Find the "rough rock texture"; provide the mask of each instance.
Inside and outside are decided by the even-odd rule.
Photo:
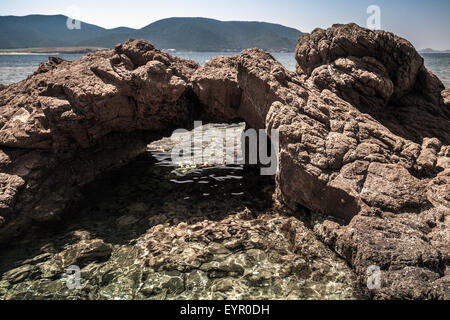
[[[131,41],[125,44],[117,46],[115,50],[87,55],[75,63],[53,58],[48,62],[41,65],[36,73],[28,79],[16,85],[8,87],[2,94],[0,102],[2,106],[0,138],[2,146],[17,149],[45,150],[60,153],[77,148],[88,148],[112,132],[132,132],[140,130],[153,131],[167,131],[191,119],[190,99],[187,100],[189,76],[198,66],[195,62],[179,59],[157,51],[148,43],[141,41]]]
[[[321,77],[317,76],[326,69],[324,66],[332,66],[328,71],[330,75],[324,78],[342,76],[342,83],[349,84],[353,81],[356,86],[359,79],[361,89],[380,89],[379,95],[388,94],[398,98],[409,92],[415,85],[418,74],[423,65],[423,59],[409,42],[390,33],[379,31],[374,32],[370,30],[361,28],[353,24],[335,27],[326,30],[317,29],[301,38],[296,49],[297,72],[311,77],[313,71],[320,82]]]
[[[150,132],[154,138],[175,127],[187,126],[195,117],[213,121],[236,121],[243,118],[250,127],[280,130],[279,167],[276,196],[279,201],[292,208],[301,205],[322,216],[314,221],[315,229],[324,241],[347,259],[364,283],[368,266],[377,265],[383,270],[383,288],[373,293],[374,298],[449,298],[450,185],[450,91],[424,67],[423,60],[410,43],[390,33],[368,30],[351,24],[334,26],[327,30],[318,29],[300,38],[296,53],[297,73],[289,72],[269,54],[257,49],[246,50],[238,57],[213,59],[205,67],[161,53],[144,41],[131,41],[108,52],[91,54],[76,63],[54,60],[40,67],[36,74],[25,81],[8,87],[1,92],[0,144],[2,148],[1,161],[0,235],[9,234],[14,226],[60,213],[73,188],[63,188],[57,202],[46,183],[59,188],[62,175],[74,186],[81,185],[97,174],[138,152],[133,143],[115,142],[116,131],[133,135],[141,131]],[[90,165],[89,179],[80,170],[68,175],[67,160],[76,162],[69,167],[81,167],[85,160],[72,159],[77,150],[88,159],[92,148],[103,148],[105,139],[116,143],[117,157]],[[120,150],[125,144],[131,150],[121,155]]]
[[[296,130],[297,139],[283,142],[279,180],[281,196],[323,213],[345,219],[340,222],[327,218],[318,220],[316,229],[326,243],[333,247],[352,264],[363,280],[368,266],[377,265],[382,269],[383,289],[372,292],[375,298],[448,298],[450,291],[448,272],[450,245],[450,111],[448,103],[448,92],[438,79],[424,68],[422,59],[408,42],[389,33],[363,29],[355,25],[338,25],[326,30],[316,30],[300,39],[296,54],[298,65],[297,71],[309,89],[309,98],[305,105],[313,104],[322,115],[309,123],[298,116],[292,120],[276,110],[268,116],[269,122],[279,127],[290,122],[290,129],[284,131]],[[296,114],[292,106],[283,106],[288,113]]]
[[[383,289],[373,292],[374,298],[447,298],[450,290],[448,274],[450,229],[450,125],[449,90],[445,90],[441,82],[423,66],[423,60],[410,43],[389,33],[367,30],[353,24],[335,26],[327,30],[316,30],[300,39],[296,54],[298,63],[297,74],[289,72],[266,53],[256,50],[245,50],[239,57],[230,59],[218,58],[197,71],[193,77],[202,84],[194,89],[204,105],[213,105],[222,96],[233,96],[240,88],[242,98],[239,106],[221,98],[221,113],[249,116],[253,127],[262,127],[261,120],[265,118],[267,130],[280,129],[280,168],[277,178],[277,199],[293,208],[300,204],[321,215],[336,217],[316,219],[313,224],[319,236],[349,261],[361,277],[362,284],[367,280],[367,267],[377,264],[382,270]],[[235,70],[225,71],[227,67],[235,65]],[[220,72],[214,72],[214,67],[221,67]]]
[[[112,300],[151,299],[287,299],[358,299],[361,295],[356,277],[345,261],[341,260],[308,229],[299,220],[274,213],[254,217],[252,212],[247,210],[220,221],[205,221],[193,224],[181,223],[177,225],[160,224],[152,228],[132,245],[112,246],[99,239],[92,239],[88,231],[75,231],[85,239],[66,246],[58,253],[48,252],[29,259],[22,265],[6,272],[0,278],[0,299],[12,300],[21,299],[105,299]],[[74,264],[81,267],[82,282],[80,290],[68,291],[64,279],[58,276],[65,274],[67,266]]]
[[[75,187],[86,184],[104,171],[119,165],[145,151],[148,142],[157,139],[179,127],[191,126],[197,113],[189,83],[189,77],[198,66],[195,62],[179,59],[160,52],[144,41],[129,41],[123,45],[119,45],[112,51],[90,54],[75,62],[64,61],[59,58],[51,58],[40,66],[33,76],[2,91],[0,98],[0,145],[0,185],[2,191],[0,197],[0,240],[19,233],[32,221],[42,222],[53,218],[63,211],[72,195]]]

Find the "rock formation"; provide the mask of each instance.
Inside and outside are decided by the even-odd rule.
[[[149,141],[157,139],[177,128],[190,125],[197,116],[195,101],[188,85],[190,75],[198,66],[195,62],[178,59],[157,51],[148,43],[141,41],[130,41],[112,51],[90,54],[75,63],[53,58],[40,66],[33,76],[4,90],[0,96],[1,114],[0,138],[2,147],[0,154],[1,159],[0,238],[18,234],[30,221],[40,222],[52,219],[64,210],[76,186],[84,185],[100,173],[133,158],[144,151]]]
[[[245,121],[249,127],[280,131],[279,171],[277,175],[276,200],[294,210],[300,205],[310,210],[312,226],[321,239],[347,260],[356,271],[363,284],[367,278],[367,267],[374,265],[382,269],[382,288],[372,292],[374,298],[449,299],[450,286],[450,93],[435,76],[424,67],[423,60],[410,43],[390,33],[365,29],[350,24],[334,26],[327,30],[318,29],[300,38],[296,52],[297,72],[289,72],[269,54],[257,49],[246,50],[236,57],[213,59],[204,66],[160,52],[144,41],[131,40],[111,51],[92,53],[76,62],[53,59],[39,67],[37,72],[26,80],[3,89],[0,98],[0,184],[0,240],[9,238],[31,223],[46,221],[60,216],[76,188],[94,179],[99,173],[119,165],[140,153],[148,142],[167,135],[175,128],[191,126],[194,120],[221,122]]]

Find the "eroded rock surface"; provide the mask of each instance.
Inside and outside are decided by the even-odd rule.
[[[316,30],[300,39],[296,55],[298,63],[297,73],[289,72],[268,54],[258,50],[246,50],[237,58],[217,58],[195,72],[194,80],[200,83],[195,89],[203,105],[212,105],[219,100],[221,113],[239,115],[256,128],[263,127],[260,119],[265,119],[267,130],[280,129],[280,168],[277,178],[277,199],[294,209],[299,204],[321,214],[335,217],[322,219],[314,228],[325,242],[332,246],[354,266],[364,283],[367,278],[367,268],[373,265],[381,267],[384,288],[373,293],[374,298],[443,298],[448,296],[449,286],[447,273],[449,245],[450,183],[449,171],[450,111],[448,103],[449,90],[445,90],[441,82],[423,66],[423,60],[410,43],[389,33],[368,31],[355,25],[338,25],[326,30]],[[241,99],[240,105],[216,96],[238,96],[240,91]]]
[[[316,145],[324,146],[325,159],[330,159],[334,164],[321,168],[332,172],[328,177],[327,186],[345,191],[345,195],[356,200],[357,214],[348,224],[337,224],[326,219],[319,228],[324,240],[335,248],[350,261],[360,275],[364,275],[369,265],[377,265],[382,269],[384,285],[382,289],[373,293],[376,298],[400,297],[405,298],[448,298],[450,290],[448,272],[450,245],[450,173],[449,169],[450,113],[447,100],[448,92],[436,77],[424,68],[422,59],[407,41],[385,32],[365,30],[354,25],[335,26],[328,30],[316,30],[310,35],[300,39],[296,54],[298,69],[308,86],[319,92],[319,103],[325,105],[329,126],[326,134],[312,134]],[[349,200],[342,196],[344,204]],[[333,210],[324,210],[328,215]],[[341,141],[328,143],[334,139]]]
[[[290,215],[282,209],[272,210],[273,178],[260,176],[257,170],[241,170],[235,167],[217,168],[211,166],[186,169],[168,166],[166,160],[171,154],[159,150],[168,146],[166,139],[151,144],[157,151],[145,153],[129,164],[104,175],[82,190],[80,201],[62,221],[42,229],[30,230],[26,236],[16,240],[15,247],[0,252],[0,299],[268,299],[356,299],[365,296],[359,285],[356,275],[346,262],[320,241],[306,225],[301,214]],[[67,267],[74,265],[81,269],[80,289],[67,288]]]
[[[375,265],[382,269],[383,288],[372,292],[374,298],[449,298],[450,185],[450,92],[423,64],[423,60],[410,43],[390,33],[364,29],[351,24],[334,26],[327,30],[318,29],[300,38],[296,53],[297,72],[289,72],[269,54],[257,49],[250,49],[235,57],[213,59],[203,67],[162,53],[144,41],[130,41],[112,51],[91,54],[76,62],[51,60],[27,80],[2,90],[0,99],[1,111],[0,144],[2,148],[1,164],[0,235],[9,235],[12,229],[35,220],[43,220],[61,213],[74,188],[64,188],[56,202],[54,193],[49,194],[44,182],[48,181],[57,186],[63,184],[54,177],[64,176],[75,187],[93,179],[97,174],[138,153],[143,140],[139,138],[139,143],[129,143],[130,138],[116,140],[116,131],[133,135],[143,130],[150,140],[160,137],[175,127],[186,126],[195,118],[210,121],[236,122],[243,119],[249,127],[280,130],[279,168],[276,193],[276,199],[293,210],[299,205],[312,210],[314,229],[324,242],[332,247],[352,265],[364,284],[368,266]],[[83,167],[92,151],[104,146],[104,140],[114,141],[117,156],[99,161],[90,164],[91,174],[85,175],[80,169],[69,175],[65,169],[69,160],[75,163],[71,167]],[[85,158],[73,160],[73,155],[79,151]],[[120,155],[125,145],[131,150]]]
[[[0,226],[0,239],[20,234],[25,227],[33,221],[41,222],[55,218],[64,210],[76,187],[88,183],[102,172],[118,166],[144,152],[149,141],[155,140],[179,127],[192,126],[192,121],[196,119],[196,110],[189,83],[189,76],[199,67],[195,62],[172,57],[157,50],[146,42],[131,40],[111,51],[89,54],[75,63],[52,57],[40,66],[33,76],[2,91],[0,98],[1,113],[0,118],[1,169]]]

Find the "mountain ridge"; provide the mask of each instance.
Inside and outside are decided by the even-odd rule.
[[[91,24],[81,22],[81,29],[69,30],[66,25],[68,17],[63,15],[30,15],[21,17],[15,16],[0,16],[0,48],[4,49],[71,46],[105,47],[110,48],[131,38],[147,40],[160,49],[174,49],[180,51],[238,51],[248,48],[255,47],[270,51],[294,51],[299,37],[303,34],[300,30],[273,23],[251,21],[222,21],[208,18],[194,17],[196,18],[176,17],[168,18],[156,21],[140,29],[122,27],[107,29]]]

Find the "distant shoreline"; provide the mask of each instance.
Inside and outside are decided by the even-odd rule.
[[[86,53],[110,50],[110,48],[94,47],[50,47],[46,48],[36,48],[4,49],[0,49],[0,55],[17,55],[40,54],[86,54]],[[171,54],[186,54],[199,52],[204,53],[211,53],[215,52],[220,53],[224,52],[233,53],[239,53],[243,50],[234,49],[222,50],[198,51],[183,50],[163,49],[159,49],[162,51]],[[267,52],[274,53],[294,53],[294,51],[288,51],[282,50],[278,51],[274,50],[270,50]]]
[[[110,50],[108,48],[94,47],[49,47],[47,48],[31,48],[9,49],[0,49],[0,54],[9,54],[13,55],[28,54],[85,54],[91,52],[95,52],[99,51]]]
[[[91,52],[95,52],[109,50],[112,48],[108,48],[89,46],[81,46],[79,47],[54,47],[32,48],[0,49],[0,55],[16,55],[39,54],[86,54]],[[243,50],[233,49],[229,49],[201,51],[183,50],[165,49],[159,49],[162,51],[170,54],[181,53],[181,54],[188,53],[192,53],[199,52],[203,53],[216,52],[227,52],[231,53],[240,52]],[[418,50],[419,54],[449,54],[450,50],[443,51],[431,50]],[[294,53],[294,51],[284,50],[266,50],[267,52],[274,53]]]

